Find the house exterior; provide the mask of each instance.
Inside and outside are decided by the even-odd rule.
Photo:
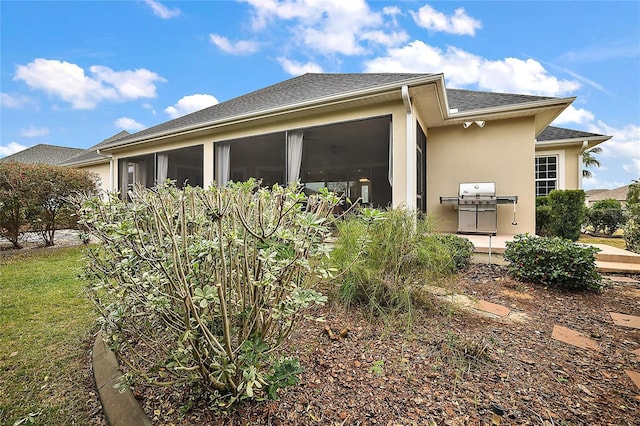
[[[620,202],[622,206],[625,206],[626,204],[627,195],[629,191],[629,184],[624,186],[609,190],[603,189],[596,190],[586,191],[586,196],[585,203],[588,207],[592,207],[594,203],[599,201],[612,199]]]
[[[77,148],[66,147],[46,144],[37,144],[37,145],[7,156],[0,159],[0,162],[15,162],[35,164],[40,164],[59,165],[71,157],[83,153],[85,150]]]
[[[96,171],[103,177],[103,189],[125,192],[132,183],[141,183],[150,187],[167,178],[193,185],[223,184],[253,177],[262,179],[264,185],[300,180],[307,194],[325,186],[368,205],[415,208],[439,215],[441,231],[456,232],[457,214],[454,206],[440,203],[440,196],[456,196],[460,182],[495,182],[498,194],[517,196],[519,216],[516,226],[509,205],[498,205],[498,234],[535,233],[535,197],[552,189],[576,189],[580,187],[580,153],[610,138],[606,136],[549,127],[550,123],[576,99],[446,89],[443,74],[396,74],[305,74],[129,135],[118,135],[102,142],[88,152],[86,162],[79,157],[64,164]]]

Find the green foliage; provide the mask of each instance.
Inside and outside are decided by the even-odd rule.
[[[541,196],[536,198],[536,235],[543,236],[550,236],[551,234],[550,225],[551,227],[551,207],[549,204],[549,196]]]
[[[538,237],[525,234],[515,235],[513,241],[507,242],[504,257],[509,263],[508,268],[509,273],[517,279],[521,281],[541,284],[566,290],[600,290],[602,277],[596,270],[595,255],[599,250],[593,247],[575,243],[569,240],[557,237]]]
[[[21,233],[28,230],[38,232],[47,246],[54,245],[54,237],[56,229],[63,228],[75,228],[77,219],[74,205],[70,202],[69,197],[76,193],[95,193],[97,185],[97,176],[87,171],[43,164],[12,163],[0,163],[0,234],[10,240],[16,248],[20,248],[19,240]]]
[[[584,221],[586,208],[584,204],[585,194],[583,190],[552,190],[549,195],[549,201],[551,220],[550,227],[551,235],[575,241],[579,239],[581,231],[581,227]]]
[[[331,211],[340,199],[327,191],[309,198],[297,191],[295,183],[288,187],[261,188],[253,179],[247,182],[206,189],[166,185],[155,189],[133,188],[130,203],[123,202],[115,193],[106,203],[97,197],[85,199],[82,206],[82,224],[103,243],[90,251],[85,277],[91,282],[90,294],[101,314],[101,322],[119,356],[141,376],[153,382],[197,383],[223,405],[244,399],[259,398],[263,393],[273,398],[279,387],[296,381],[290,377],[297,371],[291,363],[273,360],[274,353],[310,306],[324,303],[327,298],[314,289],[321,277],[329,277],[332,271],[321,268],[321,259],[328,257],[331,248],[325,241],[330,235]],[[146,348],[140,355],[138,347]]]
[[[626,221],[623,228],[624,232],[624,239],[626,244],[627,250],[637,253],[640,253],[640,182],[634,181],[629,187],[625,212],[625,217]]]
[[[607,235],[613,235],[620,227],[624,223],[625,219],[621,203],[619,201],[612,199],[608,199],[595,202],[592,207],[587,209],[586,214],[586,224],[592,227],[595,233],[603,233]]]
[[[333,267],[342,272],[337,278],[338,297],[347,304],[358,303],[368,307],[372,314],[387,314],[393,312],[405,313],[411,315],[414,309],[412,295],[429,279],[459,270],[467,265],[472,255],[472,245],[468,240],[452,235],[448,236],[432,234],[434,226],[430,218],[418,219],[414,211],[397,209],[383,212],[371,209],[364,209],[357,215],[353,215],[337,223],[338,234],[331,260]]]

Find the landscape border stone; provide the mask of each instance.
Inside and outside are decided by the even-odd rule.
[[[138,403],[130,389],[121,392],[117,389],[114,386],[123,375],[120,369],[115,355],[109,348],[103,338],[102,333],[97,334],[93,347],[92,358],[94,378],[100,401],[102,405],[105,419],[110,426],[148,426],[153,425]]]

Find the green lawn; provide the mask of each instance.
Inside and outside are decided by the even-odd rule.
[[[618,248],[622,249],[626,249],[626,244],[624,238],[613,238],[597,237],[593,237],[582,235],[581,236],[578,242],[582,243],[595,244],[603,244],[612,246]]]
[[[77,277],[81,269],[82,247],[39,250],[0,256],[0,425],[27,424],[58,425],[89,424],[91,418],[90,407],[95,405],[95,399],[91,387],[91,370],[88,362],[95,315],[92,303],[83,295],[83,284]]]

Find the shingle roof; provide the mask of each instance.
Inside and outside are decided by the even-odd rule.
[[[460,112],[499,107],[544,100],[557,99],[550,97],[527,95],[491,92],[475,91],[460,89],[446,89],[447,97],[450,109],[456,109]]]
[[[64,165],[74,165],[84,163],[88,163],[93,162],[97,160],[101,160],[108,161],[106,158],[98,154],[97,150],[110,143],[130,135],[130,133],[124,130],[111,137],[106,139],[95,145],[69,158],[61,164]]]
[[[44,144],[39,144],[0,159],[0,162],[12,162],[12,161],[24,163],[40,163],[54,165],[58,165],[73,156],[83,152],[83,149]]]
[[[560,140],[579,139],[585,139],[583,140],[595,139],[608,138],[608,136],[598,134],[575,130],[551,126],[549,126],[541,132],[537,138],[537,142],[548,141]]]
[[[588,201],[591,203],[607,199],[612,199],[620,201],[625,201],[629,190],[629,184],[621,187],[610,190],[601,191],[595,194],[590,194],[588,197]]]
[[[438,74],[390,73],[382,73],[326,74],[308,73],[229,100],[138,132],[117,142],[122,143],[145,136],[151,135],[244,115],[268,110],[273,108],[284,107],[337,95],[393,83],[399,83],[415,78],[434,76]]]

